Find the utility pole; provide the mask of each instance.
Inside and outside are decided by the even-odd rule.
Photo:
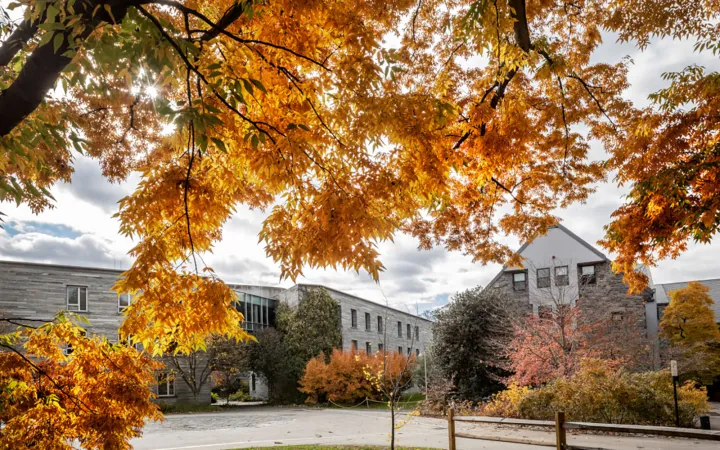
[[[677,364],[677,360],[671,360],[670,362],[672,379],[673,381],[674,403],[675,413],[675,421],[676,427],[680,427],[679,411],[678,406],[677,385],[679,380]]]

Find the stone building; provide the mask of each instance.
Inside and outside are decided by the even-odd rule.
[[[325,289],[331,297],[339,303],[341,320],[342,348],[347,351],[354,349],[371,353],[381,350],[419,355],[424,353],[432,341],[432,322],[409,312],[403,311],[349,294],[338,290],[319,285],[307,284],[298,284],[278,295],[278,299],[286,302],[292,306],[297,306],[303,295],[310,290],[320,288]]]
[[[652,279],[649,287],[640,294],[628,295],[628,286],[624,284],[622,274],[612,273],[611,262],[607,256],[562,225],[558,225],[549,229],[547,234],[523,245],[518,251],[523,260],[522,267],[504,267],[487,286],[493,289],[501,289],[529,312],[540,315],[547,311],[555,310],[562,305],[575,305],[579,307],[581,316],[601,319],[605,318],[636,331],[636,335],[646,343],[648,364],[657,365],[656,355],[652,352],[647,329],[646,306],[653,298]]]
[[[0,313],[28,319],[51,320],[57,312],[64,310],[75,312],[86,317],[91,324],[85,327],[90,335],[105,335],[111,341],[118,340],[118,330],[123,320],[122,309],[133,300],[126,294],[119,295],[111,290],[122,270],[4,261],[0,261]],[[412,314],[395,309],[330,288],[324,288],[340,304],[343,350],[354,348],[373,352],[384,349],[415,355],[424,353],[432,338],[431,322]],[[308,290],[324,286],[303,284],[288,288],[228,283],[238,296],[236,307],[245,317],[244,327],[250,332],[275,325],[275,314],[280,300],[295,306]],[[201,388],[196,400],[188,384],[179,375],[155,386],[159,401],[166,403],[210,403],[210,381]],[[252,373],[247,373],[250,395],[264,399],[267,395],[267,388],[260,378]],[[173,364],[166,360],[167,370],[173,370]],[[203,371],[207,366],[200,363],[197,370]],[[159,380],[168,380],[164,374],[158,374]],[[183,359],[179,358],[181,369],[185,367]]]

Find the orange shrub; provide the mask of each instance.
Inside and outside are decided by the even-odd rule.
[[[330,357],[329,363],[325,363],[325,356],[322,354],[308,362],[303,376],[299,382],[300,386],[300,391],[308,395],[306,402],[313,403],[328,401],[340,403],[355,403],[366,398],[378,400],[382,398],[382,386],[388,386],[392,380],[396,380],[399,376],[404,375],[402,382],[410,386],[410,375],[414,357],[408,363],[406,357],[397,353],[389,353],[384,355],[379,352],[370,356],[363,352],[344,352],[339,349],[334,349]]]

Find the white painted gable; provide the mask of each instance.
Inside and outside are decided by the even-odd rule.
[[[570,263],[574,265],[592,262],[596,262],[604,260],[598,254],[592,251],[560,227],[554,227],[544,236],[537,238],[526,246],[520,253],[524,260],[523,268],[540,267],[552,267],[554,262]]]

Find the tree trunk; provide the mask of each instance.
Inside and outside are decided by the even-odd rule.
[[[0,137],[8,134],[41,104],[58,79],[63,69],[72,61],[71,57],[63,55],[70,49],[70,39],[74,39],[78,47],[88,37],[99,23],[112,21],[113,17],[119,24],[124,18],[127,11],[127,6],[112,6],[112,19],[104,8],[100,8],[92,18],[92,13],[99,0],[92,1],[77,2],[76,10],[86,17],[86,29],[79,35],[72,38],[70,30],[56,31],[51,39],[45,44],[36,48],[27,60],[13,84],[0,93]],[[55,52],[55,39],[62,36],[62,43]],[[12,53],[8,47],[8,53]]]

